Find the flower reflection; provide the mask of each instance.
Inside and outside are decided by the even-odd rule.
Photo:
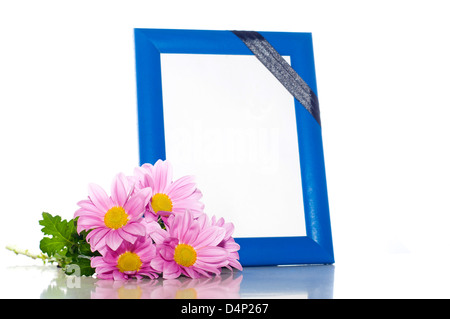
[[[193,279],[185,277],[180,277],[176,279],[145,279],[139,281],[135,279],[126,281],[101,280],[90,277],[80,277],[66,276],[60,268],[46,267],[46,274],[53,277],[47,288],[41,292],[41,298],[50,299],[50,298],[83,299],[91,298],[96,299],[217,299],[260,298],[293,298],[326,299],[333,298],[334,278],[334,265],[309,265],[305,266],[267,267],[247,267],[241,272],[224,269],[218,277]],[[41,268],[33,268],[27,271],[40,271]]]
[[[193,279],[184,277],[168,280],[130,280],[126,281],[98,280],[95,284],[95,289],[91,293],[91,299],[236,299],[241,297],[239,293],[242,277],[241,273],[225,272],[221,275],[210,278],[205,278]]]
[[[227,276],[218,276],[210,278],[200,278],[198,279],[182,278],[171,280],[164,280],[160,286],[159,286],[153,291],[152,298],[167,299],[233,299],[240,298],[240,285],[242,280],[242,276],[235,277],[232,273]]]
[[[121,281],[107,280],[98,280],[95,284],[95,289],[91,293],[91,299],[149,299],[150,294],[152,289],[160,283],[156,280],[140,280],[142,281],[135,280]]]

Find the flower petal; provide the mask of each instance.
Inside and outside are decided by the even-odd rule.
[[[243,270],[243,268],[241,264],[235,259],[229,259],[229,265],[230,267],[227,266],[227,268],[228,268],[232,267],[241,271]]]
[[[129,223],[123,227],[122,226],[123,231],[135,236],[145,236],[146,234],[146,228],[143,224],[136,222],[132,222],[130,223]]]
[[[178,278],[181,274],[181,269],[176,262],[172,261],[173,262],[166,262],[164,266],[163,274],[163,278],[166,279],[173,279]]]
[[[181,234],[180,238],[180,242],[183,243],[190,243],[195,242],[195,241],[199,235],[200,229],[200,225],[196,220],[192,220],[186,227],[183,234]]]
[[[113,278],[114,280],[123,281],[129,279],[127,278],[128,276],[118,270],[117,270],[113,272]]]
[[[208,246],[217,246],[223,239],[225,235],[225,229],[215,226],[211,226],[201,231],[197,238],[195,242],[192,243],[193,246],[198,249]]]
[[[112,184],[111,187],[111,197],[115,205],[123,207],[126,201],[128,196],[127,188],[125,185],[129,182],[126,180],[126,176],[122,173],[119,173],[114,179]]]
[[[170,197],[171,198],[175,200],[179,200],[184,199],[192,195],[196,192],[197,187],[196,186],[195,180],[193,176],[184,176],[177,180],[172,183],[167,189],[167,193]],[[196,195],[198,195],[197,192]]]
[[[93,218],[97,218],[102,221],[104,214],[99,214],[99,213],[88,210],[87,210],[84,208],[79,208],[74,214],[74,218],[82,216],[89,216]]]
[[[110,248],[115,251],[120,246],[123,241],[122,237],[120,237],[117,231],[113,230],[112,230],[108,233],[107,233],[105,237],[106,241],[106,245]]]
[[[164,240],[168,235],[167,231],[162,229],[158,222],[155,221],[150,223],[146,223],[146,226],[147,232],[153,241],[157,244],[162,244]]]
[[[125,211],[135,219],[140,217],[144,214],[145,210],[145,207],[150,199],[151,194],[152,190],[149,188],[145,188],[136,193],[136,194],[132,195],[123,207],[124,207]]]
[[[187,276],[193,279],[201,278],[198,272],[193,268],[189,267],[182,267],[182,272]],[[207,275],[207,277],[211,277],[209,276]]]
[[[91,231],[86,237],[86,240],[90,243],[92,251],[98,250],[98,248],[102,248],[103,245],[104,247],[104,243],[105,239],[104,238],[109,231],[110,233],[110,229],[109,229],[105,227],[101,228],[98,228]]]
[[[154,164],[153,176],[155,191],[155,193],[165,193],[166,190],[171,183],[172,181],[172,165],[167,160],[165,161],[159,160]]]
[[[79,217],[77,221],[77,228],[79,227],[85,229],[91,229],[99,227],[104,226],[104,222],[100,219],[95,216],[85,215],[83,215]]]
[[[198,261],[201,261],[210,264],[217,264],[217,263],[221,264],[225,262],[226,265],[227,263],[228,253],[224,248],[218,247],[209,246],[201,249],[196,250],[197,254]]]
[[[196,218],[202,213],[203,213],[204,205],[203,203],[196,200],[184,199],[185,200],[181,200],[173,201],[173,212],[176,213],[182,213],[186,210],[190,210],[194,215],[197,215],[193,217]]]
[[[126,241],[132,244],[134,244],[137,238],[137,236],[135,236],[127,232],[122,228],[118,229],[117,230],[117,231],[120,237]]]
[[[87,199],[88,200],[83,200],[78,202],[77,204],[81,209],[102,215],[104,214],[104,212],[100,210],[93,204],[91,200]]]
[[[106,192],[99,186],[91,183],[88,188],[89,197],[95,206],[103,212],[106,213],[113,205],[110,198],[108,196]]]
[[[155,258],[151,260],[150,265],[151,267],[157,271],[162,272],[164,268],[165,260],[158,256],[158,257]]]
[[[159,255],[166,261],[173,261],[174,259],[174,247],[172,247],[168,245],[162,244],[164,245],[160,245]]]

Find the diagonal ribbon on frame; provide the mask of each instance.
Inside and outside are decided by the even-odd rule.
[[[231,31],[249,48],[258,59],[303,106],[315,118],[319,125],[321,125],[320,116],[319,104],[317,96],[308,85],[289,64],[260,33],[253,31]]]

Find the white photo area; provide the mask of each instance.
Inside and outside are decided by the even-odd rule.
[[[205,212],[210,216],[224,217],[226,221],[235,224],[234,237],[269,237],[306,236],[296,120],[293,97],[253,55],[166,54],[161,54],[161,61],[166,157],[174,166],[174,179],[186,175],[195,175],[205,203]],[[289,62],[289,57],[283,57]]]

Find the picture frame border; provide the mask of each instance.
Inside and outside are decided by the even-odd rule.
[[[321,126],[299,101],[293,98],[295,109],[301,173],[306,232],[306,236],[234,238],[240,246],[240,261],[243,266],[284,265],[295,264],[327,264],[334,263],[334,257],[326,179]],[[137,98],[139,153],[140,164],[148,163],[153,164],[159,159],[166,160],[161,72],[161,53],[184,54],[214,54],[249,55],[253,54],[243,42],[230,31],[224,30],[215,31],[211,30],[153,29],[134,28]],[[258,32],[283,56],[290,56],[291,66],[317,95],[315,68],[311,33],[283,32],[267,32]],[[283,218],[283,212],[278,212],[273,218]]]

